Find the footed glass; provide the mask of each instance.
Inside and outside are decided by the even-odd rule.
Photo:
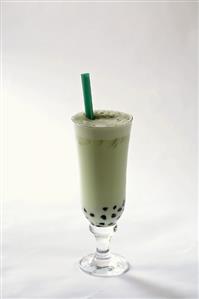
[[[90,223],[90,230],[96,238],[96,252],[80,259],[80,268],[86,273],[97,276],[116,276],[125,272],[129,269],[129,265],[123,257],[119,255],[110,253],[110,241],[117,227],[116,223],[123,213],[125,204],[126,178],[127,158],[130,133],[132,120],[132,116],[125,113],[114,111],[104,111],[98,110],[94,112],[95,116],[95,120],[88,120],[82,112],[74,115],[72,119],[75,125],[75,130],[77,139],[80,170],[82,201],[82,209],[86,218]]]

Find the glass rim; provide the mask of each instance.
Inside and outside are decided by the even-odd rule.
[[[121,113],[128,116],[129,117],[124,124],[117,125],[117,126],[114,125],[110,126],[112,125],[101,127],[90,126],[89,124],[81,123],[80,123],[74,119],[75,117],[76,116],[82,114],[82,113],[85,114],[84,112],[79,112],[72,116],[71,119],[76,126],[89,128],[94,129],[102,129],[115,128],[119,128],[127,126],[132,123],[133,119],[133,115],[125,112],[113,110],[101,110],[99,109],[94,111],[95,112],[100,112],[102,111],[116,113]]]

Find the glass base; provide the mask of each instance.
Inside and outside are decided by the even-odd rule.
[[[94,276],[109,277],[118,276],[128,271],[130,267],[128,262],[121,256],[116,254],[111,254],[108,259],[101,260],[99,266],[99,260],[96,259],[96,254],[91,254],[87,256],[82,258],[79,263],[80,267],[80,269],[89,274]]]

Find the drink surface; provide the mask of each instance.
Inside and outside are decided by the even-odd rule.
[[[75,124],[76,133],[78,145],[78,152],[79,156],[82,197],[82,206],[85,214],[89,221],[95,225],[104,226],[113,225],[119,218],[123,211],[125,202],[126,174],[127,158],[129,138],[131,126],[132,116],[126,113],[110,111],[95,111],[95,120],[88,120],[83,113],[76,114],[72,119]]]
[[[96,112],[95,110],[95,119],[93,120],[87,119],[84,113],[79,113],[73,116],[72,120],[77,124],[86,126],[91,127],[95,127],[99,128],[106,127],[115,127],[127,125],[132,118],[132,116],[128,114],[122,112],[116,111],[97,110]]]

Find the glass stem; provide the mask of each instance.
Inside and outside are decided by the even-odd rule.
[[[107,227],[98,227],[91,225],[90,226],[90,231],[94,234],[96,241],[96,252],[94,256],[93,262],[96,266],[100,268],[104,267],[108,267],[111,258],[110,247],[110,243],[112,236],[116,230],[117,229],[117,225],[115,225]]]

